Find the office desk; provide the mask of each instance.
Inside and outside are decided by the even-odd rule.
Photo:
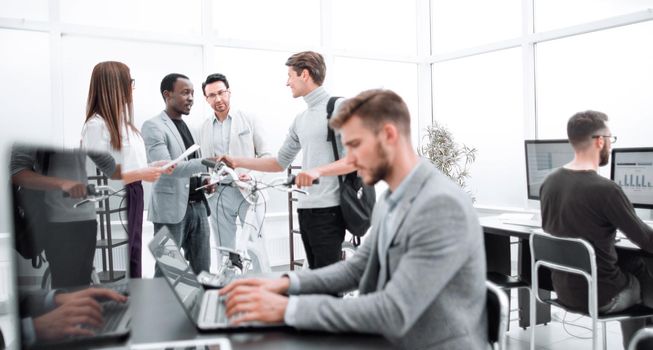
[[[480,217],[481,223],[484,233],[487,267],[488,274],[494,273],[498,275],[509,276],[513,275],[511,263],[511,237],[517,238],[518,245],[517,268],[517,276],[506,280],[509,283],[526,282],[527,285],[531,286],[531,264],[529,244],[529,238],[532,232],[533,228],[523,226],[504,224],[498,216]],[[529,306],[530,294],[528,290],[518,289],[518,304],[519,326],[525,328],[529,326]],[[538,303],[536,324],[545,324],[551,321],[550,312],[550,305]],[[548,297],[546,287],[553,288],[549,285],[541,283],[545,289],[541,289],[541,296]]]
[[[393,345],[381,336],[360,334],[338,334],[319,332],[298,331],[290,328],[283,329],[222,333],[200,333],[189,320],[165,281],[161,278],[155,279],[137,279],[130,281],[130,293],[132,317],[132,330],[130,343],[136,344],[165,341],[221,337],[226,337],[230,339],[234,350],[254,349],[258,350],[273,349],[301,350],[306,349],[352,349],[393,349]]]
[[[515,283],[522,281],[531,286],[531,261],[529,245],[529,237],[536,228],[503,223],[499,216],[489,216],[480,218],[484,233],[488,273],[494,273],[507,276],[512,275],[511,268],[511,246],[510,237],[516,237],[518,242],[517,275],[511,281]],[[525,328],[529,326],[529,291],[519,288],[518,296],[519,326]],[[623,239],[615,243],[618,253],[635,253],[642,256],[653,257],[653,254],[642,250],[627,239]],[[538,303],[536,324],[550,323],[550,305]],[[544,297],[548,297],[547,292],[553,289],[549,273],[542,271],[540,275],[540,294]],[[509,278],[505,282],[511,282]]]

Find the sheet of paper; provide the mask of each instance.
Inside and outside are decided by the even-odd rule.
[[[196,144],[195,144],[191,146],[183,153],[180,156],[161,167],[164,170],[182,161],[191,154],[196,151],[200,148],[200,146]]]

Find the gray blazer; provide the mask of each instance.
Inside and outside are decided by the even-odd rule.
[[[201,159],[192,159],[178,163],[172,175],[163,175],[152,185],[151,198],[148,213],[148,220],[155,223],[174,224],[181,222],[185,215],[188,203],[189,191],[189,177],[200,172],[206,172],[207,168],[201,164]],[[187,149],[175,125],[167,114],[163,111],[158,115],[146,121],[143,125],[141,131],[146,147],[148,163],[160,160],[172,160],[181,155]]]
[[[483,234],[469,196],[426,160],[422,160],[403,198],[397,205],[395,227],[389,228],[394,235],[387,251],[386,271],[380,271],[377,243],[379,227],[387,211],[385,196],[375,205],[370,234],[352,258],[317,270],[297,272],[300,294],[336,293],[359,288],[359,297],[343,299],[324,295],[299,295],[297,305],[296,328],[346,332],[380,333],[399,346],[408,349],[487,349],[486,290],[486,267]]]

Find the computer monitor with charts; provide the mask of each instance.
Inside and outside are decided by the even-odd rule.
[[[620,186],[635,208],[642,208],[653,209],[653,148],[622,148],[622,149],[612,149],[611,168],[611,179]]]
[[[567,139],[560,139],[556,140],[525,140],[525,147],[526,166],[527,180],[527,191],[529,199],[539,200],[539,194],[540,188],[545,178],[556,169],[570,162],[574,157],[574,151]]]

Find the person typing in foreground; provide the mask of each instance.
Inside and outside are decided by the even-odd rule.
[[[113,290],[102,288],[89,288],[74,292],[65,292],[61,290],[53,290],[49,291],[39,290],[27,293],[20,293],[20,312],[23,331],[23,345],[29,345],[37,341],[48,341],[61,339],[67,336],[86,336],[94,334],[93,330],[78,326],[83,324],[93,327],[99,327],[103,323],[101,306],[98,300],[112,300],[123,303],[127,301],[127,297]]]
[[[236,281],[221,290],[227,297],[227,314],[237,323],[259,321],[271,323],[282,322],[300,329],[381,334],[400,347],[408,349],[488,349],[485,303],[486,288],[485,284],[486,266],[482,231],[470,199],[459,187],[436,169],[428,160],[420,159],[411,144],[410,118],[407,106],[397,94],[388,90],[369,90],[345,101],[330,125],[340,130],[347,153],[347,161],[356,167],[366,184],[373,185],[384,179],[390,188],[375,205],[370,234],[352,258],[317,270],[293,272],[279,279],[245,279]],[[361,294],[355,298],[338,298],[331,295],[357,289]]]

